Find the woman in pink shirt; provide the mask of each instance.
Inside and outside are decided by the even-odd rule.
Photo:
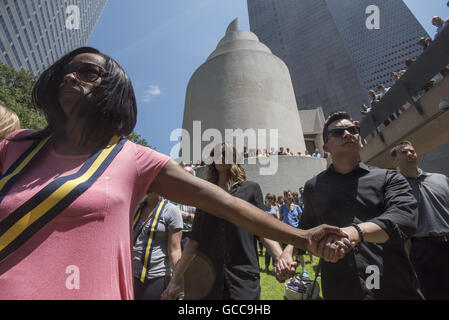
[[[0,144],[0,299],[132,299],[131,232],[132,216],[139,202],[147,192],[155,192],[173,201],[198,207],[258,235],[293,245],[329,258],[342,257],[342,251],[331,245],[318,247],[318,241],[329,233],[343,234],[336,227],[322,226],[306,231],[293,228],[273,220],[248,203],[233,197],[216,186],[187,173],[165,155],[133,143],[123,138],[131,133],[136,123],[137,109],[131,81],[126,73],[116,61],[93,48],[83,47],[69,53],[56,62],[40,75],[32,94],[33,105],[45,114],[49,125],[42,131],[23,130],[14,132]]]

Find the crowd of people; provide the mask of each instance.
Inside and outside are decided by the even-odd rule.
[[[268,216],[260,205],[264,200],[254,202],[258,187],[253,183],[246,183],[242,171],[224,164],[220,168],[219,157],[212,165],[210,181],[197,178],[163,154],[125,139],[135,127],[137,112],[136,100],[130,78],[122,67],[112,58],[91,47],[81,47],[63,56],[40,75],[32,91],[32,105],[45,114],[48,124],[44,130],[15,130],[0,142],[0,272],[1,282],[0,299],[130,299],[147,296],[146,280],[154,274],[160,278],[159,267],[168,269],[170,264],[182,265],[183,257],[176,264],[177,254],[164,252],[170,248],[173,239],[179,239],[179,219],[171,220],[177,211],[164,200],[169,200],[196,208],[191,236],[185,245],[184,252],[188,252],[195,235],[200,248],[210,242],[204,237],[208,228],[195,227],[195,221],[201,221],[198,210],[203,210],[205,223],[214,217],[240,235],[243,250],[237,253],[248,254],[248,242],[254,234],[265,239],[267,248],[273,248],[273,256],[280,256],[279,243],[290,244],[319,256],[334,259],[342,256],[342,251],[330,243],[324,243],[332,254],[319,245],[329,233],[344,236],[338,227],[325,225],[307,230],[297,229]],[[249,298],[257,298],[257,283],[254,279],[249,282],[253,286]],[[153,237],[165,228],[165,245]],[[147,199],[137,216],[136,211],[145,195]],[[155,272],[152,265],[155,258],[160,259]],[[240,270],[238,261],[230,269]],[[156,286],[160,288],[162,281],[158,279]],[[253,264],[254,260],[250,255],[248,262]],[[141,257],[133,260],[134,253]],[[140,288],[137,281],[144,282]]]
[[[263,153],[258,149],[252,149],[248,150],[248,149],[245,145],[243,151],[243,159],[258,157],[283,156],[300,156],[322,158],[327,158],[328,154],[325,152],[322,153],[318,148],[315,148],[312,154],[306,149],[304,153],[301,151],[297,151],[296,155],[292,152],[290,148],[279,147],[277,151],[273,148],[268,153],[267,149],[263,149]],[[206,165],[204,161],[196,161],[196,164],[192,160],[188,166],[194,169],[205,166]],[[181,165],[183,166],[187,165],[181,161]]]
[[[445,67],[440,73],[435,76],[424,85],[419,93],[412,98],[414,99],[409,99],[405,105],[399,107],[383,124],[386,127],[410,107],[414,105],[414,101],[418,100],[423,95],[427,92],[445,77],[449,75],[449,67]],[[378,90],[370,89],[368,92],[369,101],[370,101],[369,105],[363,104],[361,110],[362,119],[368,115],[376,106],[389,90],[391,87],[387,87],[383,84],[378,84],[376,88]],[[432,23],[436,28],[435,36],[433,40],[429,37],[423,37],[419,39],[418,44],[423,47],[424,52],[430,45],[449,24],[449,19],[444,20],[438,16],[434,16],[432,19]],[[392,72],[391,77],[393,84],[401,78],[405,74],[407,70],[416,60],[416,58],[409,58],[404,63],[406,68]],[[444,109],[449,107],[449,98],[441,100],[440,109]],[[379,128],[376,128],[371,134],[372,138],[379,132]]]
[[[206,165],[206,179],[197,178],[190,165],[181,166],[163,154],[125,139],[134,129],[137,113],[136,100],[130,78],[114,59],[91,47],[81,47],[67,54],[42,73],[33,88],[31,103],[45,114],[49,126],[42,130],[16,130],[19,125],[13,114],[2,107],[2,135],[6,136],[0,143],[0,299],[175,299],[260,300],[260,274],[256,239],[263,244],[273,261],[275,277],[282,282],[295,274],[298,262],[293,259],[295,252],[306,278],[303,257],[305,253],[321,258],[323,297],[330,299],[448,299],[449,278],[446,270],[449,254],[449,179],[442,175],[422,172],[417,166],[417,155],[409,141],[398,144],[391,152],[392,160],[399,170],[388,170],[368,166],[360,161],[361,140],[359,124],[343,111],[331,114],[323,126],[323,150],[333,157],[329,168],[306,182],[297,193],[287,189],[282,195],[267,194],[264,199],[259,183],[248,180],[235,145],[220,143],[210,153],[212,162]]]

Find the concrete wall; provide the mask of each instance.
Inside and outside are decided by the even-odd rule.
[[[278,169],[275,175],[260,175],[260,168],[263,167],[259,163],[255,164],[244,164],[244,167],[248,180],[257,182],[261,187],[264,196],[269,192],[278,195],[282,195],[283,191],[287,189],[298,192],[300,186],[304,186],[305,182],[313,177],[327,168],[327,163],[325,159],[321,159],[301,156],[278,156]],[[196,169],[197,176],[201,178],[205,178],[205,167],[201,167]]]
[[[315,145],[320,151],[322,155],[324,154],[323,145],[324,144],[322,132],[324,127],[325,120],[323,111],[321,107],[316,109],[306,110],[298,110],[300,117],[304,135],[305,140],[309,140],[313,141]],[[309,150],[312,154],[314,150]],[[304,154],[304,151],[301,152]]]

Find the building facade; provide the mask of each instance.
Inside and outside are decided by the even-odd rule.
[[[360,108],[363,103],[368,103],[367,91],[381,83],[388,87],[392,84],[391,73],[405,68],[405,60],[419,55],[423,50],[418,44],[419,38],[428,35],[402,0],[285,0],[281,1],[271,0],[247,0],[251,31],[279,57],[288,65],[291,74],[298,107],[302,110],[313,109],[322,106],[325,116],[336,110],[346,110],[356,118],[360,118]],[[377,9],[378,29],[367,28],[367,20],[371,20],[374,14],[366,9],[373,4]]]
[[[24,69],[37,75],[65,54],[78,47],[86,45],[106,5],[107,0],[14,0],[0,0],[0,62],[8,65],[17,70]]]

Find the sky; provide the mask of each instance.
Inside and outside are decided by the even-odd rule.
[[[240,29],[249,30],[248,14],[246,0],[109,0],[88,43],[118,61],[129,75],[133,83],[138,105],[138,118],[135,132],[145,138],[149,144],[160,152],[168,155],[177,149],[178,141],[170,141],[170,135],[176,128],[182,128],[182,124],[186,89],[190,78],[198,67],[205,62],[225,33],[227,27],[233,19],[238,18]],[[449,17],[449,9],[446,5],[447,0],[403,0],[429,34],[433,36],[435,28],[431,24],[431,18],[435,15]]]

